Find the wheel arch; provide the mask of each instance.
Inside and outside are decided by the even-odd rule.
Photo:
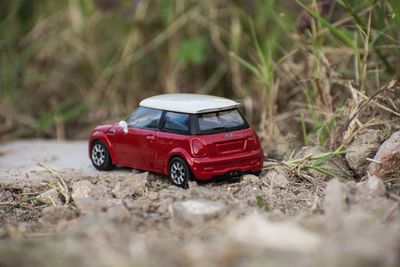
[[[117,159],[114,147],[110,140],[107,137],[104,133],[100,132],[94,132],[91,137],[89,141],[88,151],[89,153],[89,159],[92,147],[94,142],[99,141],[105,144],[108,150],[111,157],[112,163],[112,164],[116,165],[117,163]]]
[[[193,162],[190,156],[185,150],[178,148],[173,150],[168,154],[167,161],[165,165],[164,172],[165,175],[170,175],[170,171],[169,168],[171,160],[176,157],[182,158],[186,163],[188,167],[192,174],[193,174],[192,165]]]

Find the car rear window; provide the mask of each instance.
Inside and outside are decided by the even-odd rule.
[[[213,133],[243,129],[248,127],[248,125],[242,116],[236,108],[231,110],[221,111],[201,114],[197,114],[198,126],[200,133]]]
[[[167,112],[165,115],[165,119],[164,130],[169,132],[184,133],[189,133],[189,115],[187,114],[171,112]]]

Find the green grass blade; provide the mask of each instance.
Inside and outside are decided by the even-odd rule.
[[[352,37],[345,32],[337,28],[322,17],[317,13],[313,11],[304,4],[299,0],[295,0],[308,14],[317,20],[325,27],[329,29],[331,33],[343,43],[354,50],[358,50],[358,46],[356,44],[353,40]]]
[[[251,72],[255,75],[260,78],[262,76],[258,69],[253,65],[241,57],[236,54],[232,52],[231,55],[233,57],[238,61],[238,63]]]

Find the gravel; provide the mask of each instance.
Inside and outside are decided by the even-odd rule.
[[[71,161],[64,167],[48,163],[68,185],[72,200],[67,206],[62,203],[48,204],[35,200],[35,196],[55,196],[57,192],[49,190],[49,185],[56,185],[58,180],[54,175],[42,170],[31,170],[37,167],[34,162],[20,168],[8,169],[0,189],[0,262],[5,266],[231,266],[396,266],[400,261],[400,211],[399,198],[393,190],[393,184],[371,175],[358,182],[334,179],[321,186],[287,176],[284,169],[275,168],[259,177],[248,175],[239,179],[201,185],[191,182],[186,190],[171,185],[166,177],[149,173],[142,173],[125,168],[118,168],[109,172],[100,172],[88,167],[78,167],[90,163],[86,156],[86,144],[82,141],[76,152],[77,163],[71,167]],[[51,142],[45,154],[52,155],[52,149],[59,150],[63,145]],[[4,166],[3,157],[18,157],[19,152],[15,151],[0,157],[0,166]],[[41,150],[42,141],[30,149]],[[74,153],[65,155],[74,159]],[[22,146],[18,144],[13,148],[18,149]],[[26,196],[33,196],[28,201]]]

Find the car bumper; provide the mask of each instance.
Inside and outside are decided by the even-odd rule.
[[[193,159],[193,163],[191,167],[193,173],[196,178],[200,180],[208,180],[216,177],[225,175],[232,176],[243,173],[256,172],[261,170],[263,165],[264,156],[261,150],[256,150],[248,153],[239,155],[227,156],[220,158],[210,158],[206,157],[202,158],[197,158]]]

